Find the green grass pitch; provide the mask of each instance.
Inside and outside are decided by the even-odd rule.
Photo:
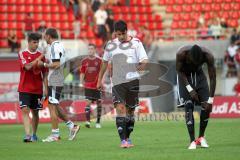
[[[22,125],[0,125],[0,160],[76,160],[74,159],[82,160],[166,160],[236,160],[240,160],[240,119],[210,119],[210,121],[206,133],[206,137],[211,148],[205,149],[199,148],[196,150],[187,150],[189,139],[184,121],[174,121],[136,122],[136,126],[131,138],[136,146],[134,148],[124,149],[119,148],[119,140],[114,122],[103,122],[102,129],[91,128],[87,130],[82,123],[82,128],[74,141],[67,141],[68,132],[63,123],[60,127],[62,140],[58,142],[48,143],[39,142],[26,144],[22,142],[23,133],[23,129]],[[50,134],[50,124],[40,124],[39,127],[38,134],[39,138],[44,138]],[[195,127],[197,135],[199,123],[197,123]]]

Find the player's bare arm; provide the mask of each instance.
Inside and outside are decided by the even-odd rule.
[[[45,91],[44,89],[44,96],[48,96],[48,88],[47,90],[48,86],[48,81],[47,76],[48,78],[48,72],[45,72],[43,75],[44,87]]]
[[[207,102],[204,107],[205,107],[208,112],[211,112],[212,110],[213,98],[215,93],[216,83],[216,69],[214,63],[214,58],[212,54],[209,50],[206,50],[207,62],[206,62],[208,66],[208,72],[210,83],[210,96]]]
[[[27,64],[24,65],[24,69],[27,70],[31,70],[33,67],[34,66],[38,64],[39,62],[40,61],[41,61],[44,56],[43,54],[41,55],[37,58],[31,62]]]
[[[103,60],[101,66],[101,68],[99,74],[97,86],[98,89],[102,88],[101,87],[101,86],[102,82],[101,84],[103,76],[107,69],[108,63],[108,62]]]
[[[138,64],[137,69],[138,72],[144,71],[148,62],[148,61],[149,60],[145,59],[143,60]]]

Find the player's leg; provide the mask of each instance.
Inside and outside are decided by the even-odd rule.
[[[193,114],[194,106],[193,101],[192,101],[188,91],[187,90],[183,80],[179,77],[177,75],[177,82],[178,92],[179,100],[184,107],[185,113],[185,118],[186,124],[190,139],[190,144],[188,148],[189,149],[196,149],[195,136],[194,118]],[[193,76],[189,76],[188,79],[189,82],[192,87],[194,87],[194,86],[191,82],[195,81],[190,78]]]
[[[58,121],[57,104],[59,103],[57,99],[55,99],[55,93],[56,91],[54,87],[50,86],[48,88],[48,106],[50,114],[52,130],[51,133],[52,134],[45,139],[43,139],[43,142],[52,142],[60,140],[60,131],[58,125]]]
[[[31,100],[31,98],[29,94],[27,93],[19,93],[19,101],[22,114],[23,122],[23,123],[25,134],[23,141],[26,142],[31,142],[30,127],[30,121],[29,117],[30,109],[28,106],[30,106]]]
[[[206,128],[207,128],[208,123],[210,115],[210,113],[204,109],[204,103],[206,103],[209,97],[209,88],[207,82],[206,76],[202,73],[203,74],[198,75],[198,90],[197,90],[199,97],[200,101],[202,105],[200,116],[200,124],[199,133],[198,144],[199,144],[203,147],[208,147],[208,145],[204,137]]]
[[[62,87],[55,87],[56,92],[55,93],[54,97],[52,97],[56,103],[55,107],[58,118],[59,118],[64,121],[69,130],[69,138],[67,139],[72,140],[73,140],[78,132],[80,128],[79,126],[74,124],[70,119],[66,113],[63,109],[59,104],[60,96],[61,98]]]
[[[37,130],[39,122],[39,113],[38,115],[39,111],[40,110],[31,110],[32,116],[32,141],[37,141],[38,140],[37,135]]]
[[[90,128],[91,111],[91,106],[94,94],[93,94],[91,89],[85,88],[84,90],[85,100],[86,98],[86,103],[87,103],[85,107],[85,112],[86,120],[85,127]]]
[[[120,85],[113,86],[112,91],[113,103],[116,109],[117,116],[116,117],[116,125],[117,129],[121,142],[120,147],[125,148],[129,147],[128,146],[128,144],[126,140],[126,113],[125,98],[126,93],[127,95],[127,90],[123,85],[125,84],[118,84]]]
[[[85,107],[85,112],[86,120],[85,127],[90,128],[91,118],[91,107],[92,101],[87,99],[86,102],[87,103]]]
[[[95,92],[94,96],[95,94],[94,99],[96,100],[97,106],[97,117],[96,124],[96,128],[101,128],[100,121],[101,120],[102,108],[101,96],[101,92],[99,90],[95,90]]]
[[[101,128],[100,122],[101,118],[102,110],[102,105],[101,100],[97,100],[97,115],[96,128]]]
[[[37,141],[38,139],[37,134],[37,130],[39,122],[39,109],[42,109],[41,101],[42,95],[38,95],[34,94],[33,96],[32,94],[32,99],[30,109],[31,107],[32,119],[32,141]]]
[[[139,102],[139,96],[138,98],[139,88],[139,80],[135,80],[130,82],[129,81],[128,86],[129,89],[126,100],[127,112],[126,129],[126,137],[128,141],[129,146],[131,147],[133,146],[132,142],[130,138],[130,134],[133,132],[135,121],[134,110],[135,112],[135,107],[138,106]]]

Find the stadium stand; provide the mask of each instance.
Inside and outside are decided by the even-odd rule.
[[[122,5],[111,5],[107,7],[113,12],[115,20],[119,19],[123,19],[137,27],[144,25],[149,31],[150,29],[152,35],[156,38],[167,36],[188,36],[192,39],[196,39],[196,37],[198,26],[198,20],[201,14],[204,13],[204,18],[207,24],[212,18],[225,18],[228,26],[234,28],[238,27],[238,21],[240,14],[240,0],[131,0],[129,5],[125,5],[125,1],[121,0]],[[23,28],[26,13],[32,13],[34,21],[35,29],[39,26],[40,21],[45,20],[47,27],[53,26],[59,29],[61,33],[61,37],[65,39],[73,39],[74,37],[72,24],[75,18],[72,10],[67,10],[61,1],[55,0],[0,0],[0,27],[1,31],[0,42],[0,48],[7,48],[8,46],[6,37],[10,29],[16,30],[16,32],[18,39],[24,39]],[[96,37],[93,27],[88,24],[85,26],[81,26],[81,33],[79,38],[88,40],[95,43],[100,47],[103,43],[101,39]]]

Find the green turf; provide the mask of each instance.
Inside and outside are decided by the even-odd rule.
[[[73,159],[84,160],[164,160],[197,160],[211,160],[240,160],[240,119],[211,119],[210,123],[207,129],[207,139],[211,148],[207,149],[187,150],[187,146],[189,141],[186,129],[183,121],[179,122],[170,122],[166,121],[162,122],[137,122],[132,138],[135,145],[135,148],[125,149],[119,148],[119,141],[115,127],[114,122],[105,122],[102,129],[97,129],[93,128],[89,129],[82,127],[75,141],[68,141],[67,136],[68,132],[62,123],[60,128],[62,136],[62,140],[60,142],[48,143],[39,142],[26,144],[22,142],[23,132],[22,125],[0,125],[0,159],[3,160],[46,160],[69,160]],[[50,132],[50,124],[40,124],[38,134],[40,138],[45,138]]]

